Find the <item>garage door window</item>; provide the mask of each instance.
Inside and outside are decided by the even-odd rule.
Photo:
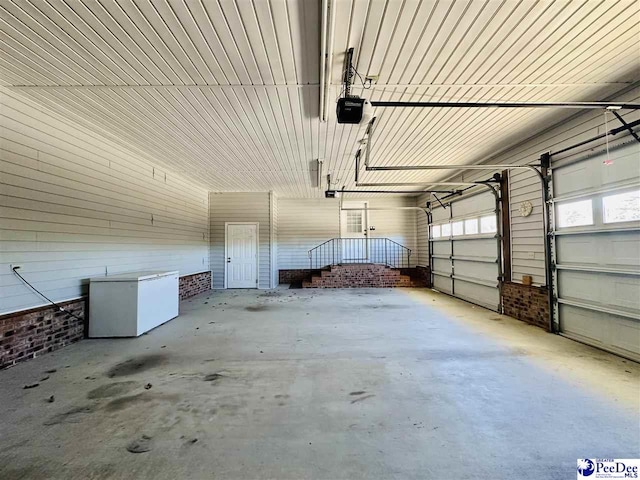
[[[451,233],[451,223],[441,224],[441,231],[442,237],[450,237]]]
[[[640,220],[640,190],[628,192],[603,197],[603,220],[605,224]]]
[[[593,218],[592,199],[584,200],[560,204],[557,206],[556,213],[556,221],[559,228],[573,227],[589,225],[593,225]]]
[[[465,220],[464,225],[465,234],[469,235],[473,235],[478,233],[478,218],[473,218],[475,219],[471,219]]]
[[[497,232],[497,228],[496,217],[494,214],[489,216],[481,217],[480,220],[480,227],[481,233],[493,233]]]
[[[464,234],[464,225],[463,221],[452,222],[452,232],[454,236],[459,236]]]
[[[441,230],[440,225],[435,225],[431,227],[431,237],[434,238],[440,238],[441,234]]]

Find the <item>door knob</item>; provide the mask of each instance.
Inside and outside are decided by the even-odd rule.
[[[231,259],[229,256],[227,259],[227,263],[231,263]]]

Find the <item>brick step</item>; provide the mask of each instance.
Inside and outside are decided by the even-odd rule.
[[[410,274],[411,269],[407,269],[403,271],[379,264],[347,264],[345,265],[336,265],[321,271],[319,275],[315,274],[302,282],[302,288],[383,288],[406,287],[424,287],[425,285],[423,280],[419,278],[412,278]]]

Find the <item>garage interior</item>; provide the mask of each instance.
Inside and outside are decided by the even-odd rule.
[[[584,458],[640,459],[640,5],[639,1],[347,0],[0,0],[0,479],[137,479],[574,478],[584,478]]]

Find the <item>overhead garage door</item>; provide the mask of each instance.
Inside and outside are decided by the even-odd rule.
[[[497,311],[501,311],[499,281],[499,264],[500,260],[497,230],[498,221],[495,204],[495,198],[489,191],[452,202],[446,209],[442,207],[434,208],[432,215],[432,223],[430,231],[432,278],[434,289]]]
[[[640,143],[634,142],[612,152],[608,155],[602,154],[572,164],[553,166],[554,225],[554,246],[556,315],[561,333],[575,339],[640,361]]]

